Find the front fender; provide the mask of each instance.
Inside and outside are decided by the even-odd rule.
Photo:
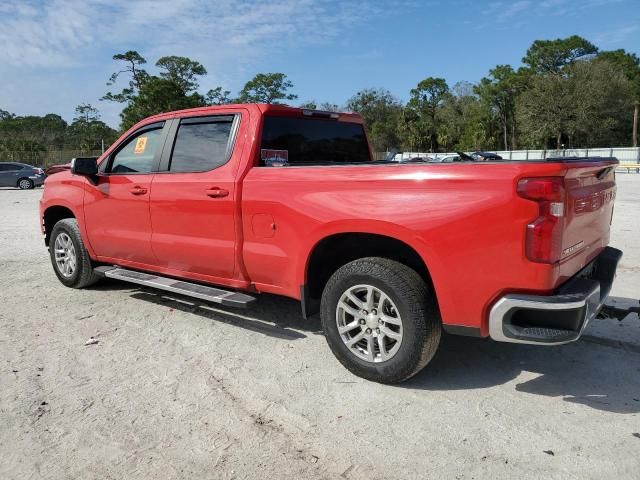
[[[83,202],[84,198],[84,193],[87,182],[85,178],[73,176],[70,172],[58,172],[52,181],[47,181],[40,204],[40,222],[44,229],[44,215],[48,208],[59,206],[66,208],[72,212],[78,224],[82,240],[91,258],[95,260],[95,255],[87,234],[84,218]]]

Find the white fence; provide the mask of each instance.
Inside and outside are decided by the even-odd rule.
[[[556,157],[616,157],[622,165],[627,164],[640,164],[640,147],[618,147],[616,148],[600,148],[578,149],[550,150],[525,150],[503,151],[495,151],[491,153],[496,153],[505,159],[525,161],[528,160],[537,160]],[[395,160],[399,161],[419,157],[436,157],[440,158],[448,156],[457,155],[455,152],[445,153],[405,152],[396,154]],[[384,158],[385,154],[381,152],[378,157]]]

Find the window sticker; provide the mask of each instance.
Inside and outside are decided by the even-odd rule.
[[[288,165],[288,150],[261,149],[261,159],[265,166],[270,166],[279,167]]]
[[[144,136],[143,137],[139,137],[136,141],[135,147],[134,150],[134,154],[141,154],[145,151],[148,138],[148,137]]]

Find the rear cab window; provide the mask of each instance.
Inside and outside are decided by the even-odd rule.
[[[337,119],[310,117],[264,116],[263,124],[259,166],[303,166],[324,165],[357,164],[371,162],[371,154],[363,125],[358,123],[339,121]]]

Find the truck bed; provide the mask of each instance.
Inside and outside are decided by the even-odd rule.
[[[244,233],[243,256],[248,275],[265,291],[280,293],[299,298],[300,285],[305,283],[306,258],[321,239],[348,227],[350,231],[375,231],[406,242],[420,254],[428,267],[438,297],[443,321],[455,325],[481,327],[481,334],[487,334],[485,318],[488,307],[493,299],[506,292],[550,293],[585,265],[608,243],[612,203],[615,193],[613,169],[600,179],[596,175],[616,164],[615,160],[594,159],[590,161],[507,162],[454,164],[389,164],[270,168],[252,168],[244,179],[242,215]],[[527,177],[565,177],[568,185],[567,224],[562,246],[564,250],[580,243],[580,247],[568,251],[561,261],[551,265],[531,262],[527,259],[523,240],[527,226],[539,213],[538,204],[518,196],[516,189],[519,180]],[[270,218],[276,219],[278,235],[275,239],[256,234],[254,219],[268,211]]]

